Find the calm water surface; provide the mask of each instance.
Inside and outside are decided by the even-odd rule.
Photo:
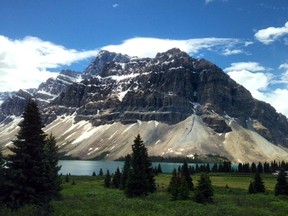
[[[122,170],[124,162],[120,161],[96,161],[76,160],[60,160],[58,164],[62,166],[61,167],[60,173],[64,174],[65,176],[68,172],[72,175],[90,175],[94,172],[98,175],[101,168],[102,168],[104,175],[108,169],[110,173],[114,173],[116,170],[118,166],[120,170]],[[158,167],[158,164],[160,164],[163,172],[166,173],[172,173],[173,169],[178,167],[182,165],[182,163],[172,163],[156,162],[151,164],[154,167]]]

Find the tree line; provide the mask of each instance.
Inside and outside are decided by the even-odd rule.
[[[264,173],[273,173],[282,169],[285,171],[288,171],[288,163],[283,161],[281,162],[272,161],[271,163],[266,162],[262,163],[263,162],[254,163],[256,162],[248,163],[238,163],[238,165],[234,165],[229,161],[224,161],[220,163],[215,163],[211,164],[211,163],[200,164],[196,163],[197,164],[193,166],[189,166],[190,171],[191,173],[208,172],[224,172],[228,173],[228,172],[249,173],[257,173],[255,172]]]

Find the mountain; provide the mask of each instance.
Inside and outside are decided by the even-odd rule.
[[[135,136],[140,132],[151,155],[171,156],[188,155],[192,157],[196,154],[200,155],[215,154],[223,156],[235,162],[282,160],[287,159],[288,135],[288,122],[285,116],[276,112],[271,105],[253,98],[248,90],[234,81],[216,65],[204,59],[195,59],[180,50],[175,48],[163,53],[159,53],[153,58],[139,58],[105,51],[101,51],[81,75],[71,71],[64,71],[54,80],[50,78],[31,94],[22,90],[5,100],[1,105],[0,115],[1,125],[0,135],[4,137],[0,142],[0,146],[8,145],[17,128],[15,125],[28,97],[34,97],[40,104],[47,134],[51,132],[56,136],[61,152],[66,155],[84,159],[97,158],[116,159],[129,153]]]

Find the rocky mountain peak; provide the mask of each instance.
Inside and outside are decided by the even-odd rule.
[[[84,75],[87,76],[96,76],[100,74],[101,74],[102,70],[110,63],[127,63],[132,58],[127,55],[119,54],[120,53],[110,52],[105,50],[101,50],[96,57],[89,65],[84,71]]]
[[[133,128],[142,127],[142,132],[147,135],[147,142],[154,143],[163,143],[162,147],[178,145],[180,137],[174,139],[170,137],[178,133],[183,134],[183,143],[192,146],[189,151],[184,145],[180,149],[186,149],[188,154],[214,151],[218,154],[225,150],[234,151],[238,145],[250,143],[257,146],[259,141],[288,147],[288,122],[286,117],[276,112],[274,108],[268,104],[254,99],[248,90],[234,81],[220,68],[205,59],[195,59],[179,49],[175,48],[158,54],[153,58],[131,58],[126,55],[101,51],[86,69],[84,75],[68,70],[62,71],[56,79],[49,79],[40,85],[35,92],[20,91],[13,96],[3,101],[0,111],[0,121],[14,115],[20,115],[27,99],[33,96],[37,100],[43,113],[45,125],[49,126],[67,124],[67,134],[63,127],[58,128],[63,147],[68,151],[77,152],[76,147],[72,145],[66,148],[67,143],[76,143],[79,131],[78,126],[84,125],[101,130],[112,127],[101,136],[96,134],[97,142],[92,137],[84,142],[79,138],[82,147],[78,150],[81,154],[86,147],[86,143],[91,141],[89,149],[94,149],[94,143],[102,143],[98,150],[82,157],[89,158],[107,149],[101,139],[111,144],[108,151],[117,151],[116,141],[110,142],[120,127],[122,131],[118,138],[127,137],[125,132]],[[89,128],[85,138],[95,130]],[[164,151],[155,144],[158,153]],[[168,132],[173,127],[176,131]],[[161,134],[166,134],[166,141]],[[127,139],[122,141],[127,144]],[[205,145],[205,151],[201,146]],[[162,129],[156,126],[161,125]]]

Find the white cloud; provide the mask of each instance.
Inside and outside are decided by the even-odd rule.
[[[288,90],[286,89],[277,88],[271,89],[271,85],[279,83],[279,79],[268,72],[270,69],[263,66],[256,62],[239,62],[237,63],[232,63],[231,66],[223,70],[230,76],[230,77],[250,91],[253,97],[259,100],[261,100],[271,104],[277,111],[287,116],[288,118]],[[283,83],[284,78],[286,73],[286,78],[288,78],[288,72],[281,74],[280,82]],[[284,68],[288,69],[288,64],[283,64],[278,68]]]
[[[21,40],[12,40],[4,36],[0,35],[0,91],[16,91],[14,90],[37,87],[42,82],[50,77],[54,77],[58,74],[50,71],[52,69],[56,69],[61,66],[68,65],[73,63],[96,55],[98,52],[97,50],[87,51],[82,51],[82,52],[72,49],[68,49],[62,46],[51,43],[52,42],[44,41],[35,37],[26,37]]]
[[[178,40],[164,39],[144,37],[138,37],[130,39],[124,41],[118,45],[111,45],[102,47],[102,49],[114,52],[118,52],[132,56],[145,57],[153,57],[159,52],[164,52],[172,48],[176,47],[180,49],[185,52],[192,54],[198,53],[199,51],[204,49],[209,50],[213,48],[218,47],[233,46],[234,44],[241,43],[239,40],[230,38],[202,38],[196,39]]]
[[[287,21],[283,27],[269,27],[265,29],[262,29],[256,32],[254,36],[255,36],[256,39],[264,44],[268,45],[269,44],[273,43],[275,41],[279,38],[283,36],[288,34],[288,23]]]
[[[261,66],[259,63],[255,62],[238,62],[236,63],[232,63],[231,66],[225,69],[226,72],[236,71],[240,71],[245,70],[253,72],[261,71],[265,71],[265,67]]]
[[[233,50],[227,48],[225,50],[224,48],[223,55],[226,56],[232,55],[239,54],[243,53],[243,50],[237,49],[233,49],[235,50],[231,49]]]
[[[112,7],[114,8],[119,7],[119,4],[115,3],[117,4],[113,4]]]

